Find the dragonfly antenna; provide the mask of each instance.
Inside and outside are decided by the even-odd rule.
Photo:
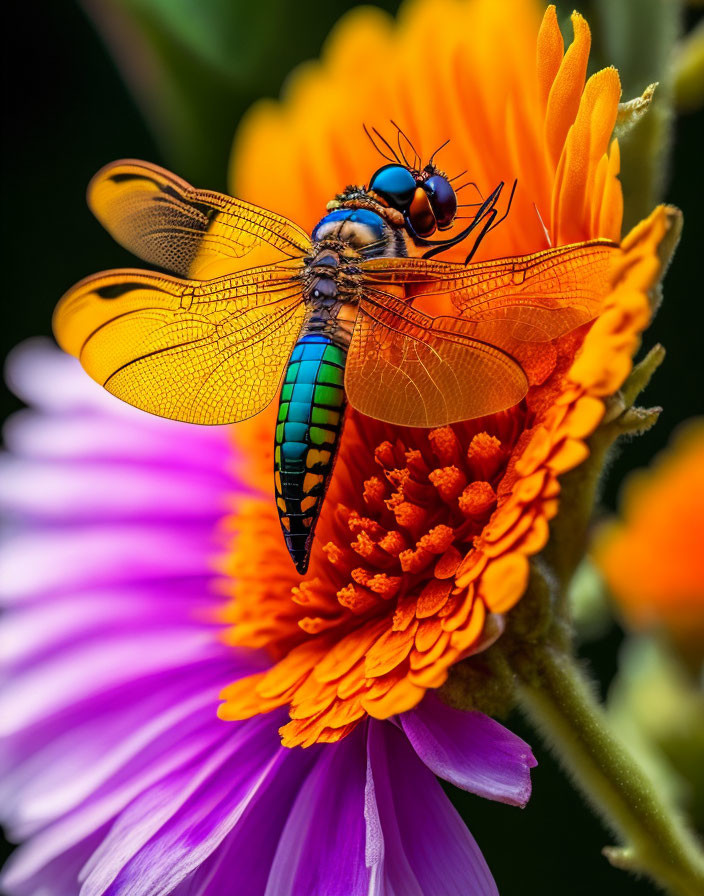
[[[429,166],[433,166],[435,156],[446,146],[450,143],[450,137],[445,142],[440,145],[431,155],[428,163]],[[464,173],[466,172],[461,172]]]
[[[379,133],[375,128],[371,128],[388,148],[392,154],[392,156],[390,156],[381,149],[365,124],[363,124],[363,128],[373,147],[385,160],[391,163],[396,162],[401,165],[401,161],[393,149],[383,137]]]
[[[390,119],[391,124],[397,129],[397,139],[400,151],[406,165],[406,167],[418,170],[420,163],[420,157],[412,142],[396,122],[392,119]],[[413,166],[411,166],[406,157],[401,144],[401,140],[402,136],[407,143],[413,153],[414,159]]]

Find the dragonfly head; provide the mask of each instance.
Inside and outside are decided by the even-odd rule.
[[[369,192],[384,204],[400,212],[406,221],[410,222],[415,233],[422,237],[428,237],[438,230],[445,230],[452,226],[458,207],[457,196],[448,178],[431,163],[420,170],[410,168],[400,164],[392,163],[383,166],[374,173],[369,184]]]

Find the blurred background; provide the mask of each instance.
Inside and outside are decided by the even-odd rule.
[[[260,96],[276,97],[293,66],[318,54],[330,27],[354,4],[345,0],[255,0],[50,0],[5,4],[4,113],[6,128],[2,167],[4,275],[3,324],[0,328],[0,356],[29,335],[50,335],[51,312],[62,291],[89,272],[134,263],[102,230],[85,206],[84,191],[90,176],[107,162],[122,157],[144,158],[169,167],[198,186],[225,190],[228,157],[239,118]],[[628,471],[648,465],[683,421],[704,410],[702,373],[704,204],[704,117],[701,110],[702,14],[696,5],[681,7],[673,0],[587,0],[576,5],[591,24],[594,40],[592,69],[613,63],[621,70],[625,99],[638,95],[653,80],[662,83],[648,132],[624,142],[624,169],[639,172],[639,185],[623,180],[632,217],[650,206],[649,190],[684,210],[684,236],[666,281],[665,301],[645,338],[644,350],[661,341],[668,357],[641,401],[664,409],[658,425],[644,436],[621,445],[611,461],[602,492],[600,514],[606,515],[617,507],[620,484]],[[649,885],[613,871],[599,851],[613,840],[583,803],[535,735],[516,716],[508,724],[534,745],[539,764],[534,774],[534,794],[523,812],[454,792],[452,796],[484,852],[503,896],[528,892],[584,894],[654,892]],[[581,578],[580,611],[584,619],[581,650],[605,696],[623,660],[624,629],[596,597],[588,569]],[[19,407],[19,401],[3,390],[1,417]],[[702,806],[686,791],[682,797],[702,825]],[[574,3],[558,3],[559,18],[566,23]],[[648,141],[658,147],[655,162],[642,150]],[[389,0],[377,4],[393,14],[400,4]]]

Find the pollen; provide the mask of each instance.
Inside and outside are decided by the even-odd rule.
[[[459,498],[458,504],[461,511],[466,517],[474,519],[482,519],[497,501],[497,497],[492,486],[489,482],[480,480],[473,482],[465,488]]]
[[[503,459],[500,440],[483,432],[473,437],[467,450],[467,462],[475,478],[486,481],[490,481],[500,467]]]
[[[370,511],[380,511],[386,492],[384,484],[378,477],[374,476],[364,482],[363,491],[363,498]]]
[[[465,474],[455,466],[450,466],[434,470],[429,476],[429,481],[434,485],[442,499],[449,504],[453,504],[458,498],[462,492],[466,484],[467,480]]]
[[[422,530],[427,518],[427,513],[423,508],[408,501],[400,501],[393,509],[395,518],[398,525],[413,534],[418,533]]]

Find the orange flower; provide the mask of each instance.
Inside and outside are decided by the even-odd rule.
[[[704,419],[692,423],[678,435],[666,454],[658,459],[653,469],[634,474],[627,483],[622,502],[622,522],[614,522],[604,528],[596,542],[594,557],[611,591],[629,621],[637,628],[665,627],[679,640],[702,647],[704,643],[704,462]]]
[[[624,239],[603,312],[591,327],[582,328],[522,359],[532,385],[525,401],[508,412],[432,431],[393,428],[349,410],[336,469],[320,521],[308,574],[302,581],[295,573],[280,536],[271,491],[273,417],[265,413],[234,431],[255,495],[240,501],[232,518],[232,549],[224,564],[231,600],[226,616],[230,643],[269,649],[273,667],[223,690],[220,717],[235,720],[288,703],[292,720],[281,731],[286,745],[340,740],[367,714],[383,719],[416,706],[427,690],[444,684],[451,665],[488,645],[502,633],[503,617],[526,590],[530,557],[544,548],[558,504],[559,476],[586,458],[586,440],[601,421],[605,401],[624,381],[650,314],[647,293],[662,273],[657,250],[676,212],[660,207]],[[596,237],[620,238],[622,212],[618,145],[611,139],[620,95],[618,73],[610,67],[585,81],[590,42],[588,25],[573,14],[574,41],[565,53],[553,6],[541,18],[530,0],[460,2],[421,0],[403,8],[398,26],[374,9],[358,9],[338,26],[321,61],[295,74],[283,102],[256,106],[241,129],[233,160],[233,192],[313,227],[328,202],[344,185],[366,179],[382,163],[362,132],[362,121],[383,129],[390,118],[399,122],[425,158],[450,136],[440,159],[450,174],[466,168],[485,196],[501,180],[520,184],[509,217],[483,242],[478,258],[517,254]]]

